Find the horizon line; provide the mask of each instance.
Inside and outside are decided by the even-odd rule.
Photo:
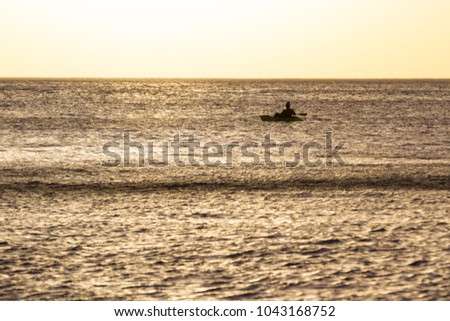
[[[185,80],[257,80],[450,80],[450,77],[446,78],[440,77],[366,77],[288,77],[119,77],[115,76],[113,77],[83,76],[78,77],[70,76],[64,77],[52,76],[46,77],[48,76],[0,76],[0,80],[95,80],[99,79],[112,80]]]

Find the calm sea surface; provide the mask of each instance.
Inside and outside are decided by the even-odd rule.
[[[115,80],[0,80],[0,300],[301,300],[450,300],[450,116],[450,81],[397,81]],[[212,143],[223,147],[250,142],[262,143],[267,133],[275,143],[291,142],[292,146],[281,156],[276,148],[271,152],[275,162],[272,166],[262,161],[262,148],[252,150],[260,156],[257,164],[240,164],[249,158],[235,149],[232,155],[233,166],[226,166],[222,157],[218,166],[205,166],[200,147],[193,152],[185,148],[169,151],[169,164],[163,165],[163,142],[172,142],[177,134],[183,142],[191,136],[202,145]],[[284,166],[305,143],[314,142],[324,145],[327,131],[333,134],[333,146],[345,140],[340,154],[345,163],[307,167],[303,161],[293,167]],[[131,148],[131,166],[109,166],[115,159],[103,153],[103,146],[108,143],[123,161],[124,132],[144,148],[145,166],[138,167],[138,147]],[[259,116],[280,111],[289,99],[295,111],[308,113],[305,121],[290,123],[261,122]],[[308,155],[314,160],[324,160],[326,152],[316,147]],[[154,143],[153,160],[148,159],[148,143]],[[177,157],[185,161],[185,166],[178,166],[171,160]],[[186,163],[189,158],[199,160],[195,165]]]

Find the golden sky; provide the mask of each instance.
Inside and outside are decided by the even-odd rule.
[[[193,77],[234,78],[450,78],[450,0],[120,0],[0,0],[0,77]]]

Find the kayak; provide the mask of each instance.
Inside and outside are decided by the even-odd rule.
[[[303,121],[303,119],[299,117],[295,116],[291,117],[275,117],[268,115],[262,115],[260,117],[262,121],[273,122],[288,122]],[[306,114],[299,114],[302,116],[306,116]]]
[[[293,116],[295,117],[275,117],[267,115],[260,116],[260,117],[262,121],[275,122],[289,122],[302,121],[303,119]]]

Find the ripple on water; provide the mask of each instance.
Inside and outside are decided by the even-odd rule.
[[[314,244],[321,245],[334,245],[342,243],[343,242],[339,239],[325,239],[327,240],[322,240],[314,242]]]

